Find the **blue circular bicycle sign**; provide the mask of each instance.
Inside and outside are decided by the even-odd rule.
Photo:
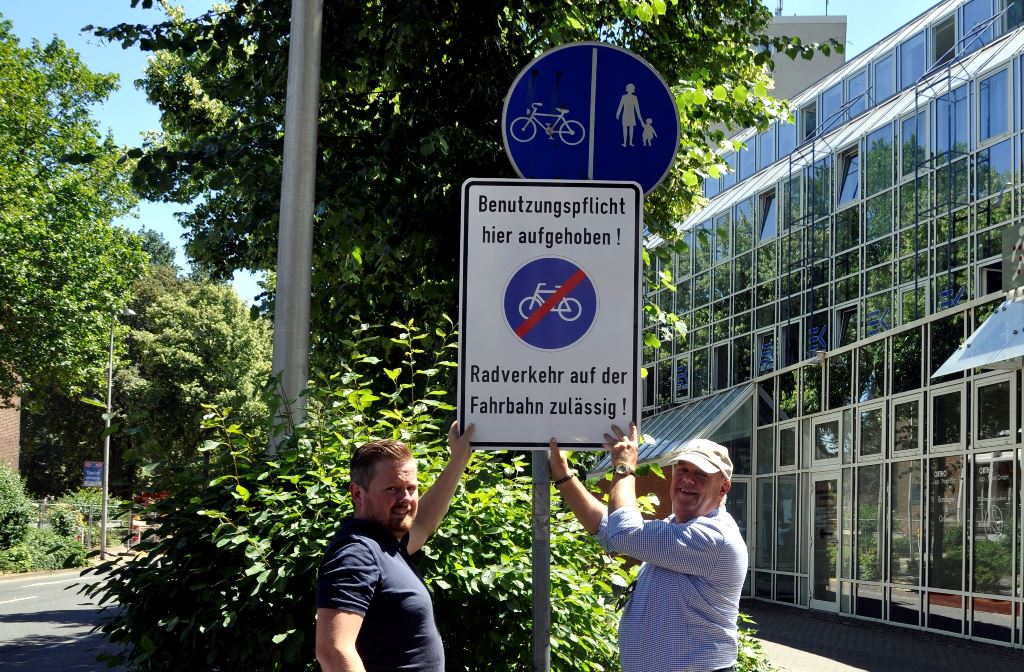
[[[596,317],[598,301],[594,284],[583,269],[571,261],[558,257],[542,257],[526,263],[513,274],[504,291],[503,305],[505,318],[512,331],[524,342],[536,348],[547,350],[559,350],[576,343],[588,333]]]
[[[679,119],[674,97],[656,70],[642,58],[623,48],[598,42],[582,42],[561,46],[546,52],[532,62],[517,76],[505,100],[503,112],[503,138],[507,154],[520,177],[531,179],[583,179],[639,182],[645,193],[650,193],[666,176],[674,160],[679,141]]]

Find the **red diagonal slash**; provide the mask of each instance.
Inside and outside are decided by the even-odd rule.
[[[586,279],[586,275],[582,269],[577,269],[577,271],[567,280],[540,306],[525,320],[515,329],[515,332],[521,339],[528,333],[561,301],[581,282]]]

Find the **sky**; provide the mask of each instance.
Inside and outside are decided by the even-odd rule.
[[[159,129],[159,112],[132,83],[142,77],[146,61],[145,55],[136,49],[122,50],[119,45],[108,44],[81,30],[85,25],[110,26],[121,22],[150,23],[162,20],[164,14],[158,9],[131,8],[131,0],[0,0],[0,15],[13,23],[15,33],[25,45],[34,38],[46,44],[55,34],[81,54],[83,60],[92,71],[120,74],[121,88],[104,104],[96,108],[95,115],[103,129],[110,128],[117,143],[134,146],[141,143],[140,132]],[[847,15],[847,59],[851,58],[936,3],[932,0],[783,0],[783,15]],[[187,270],[188,265],[182,249],[182,229],[173,216],[182,206],[148,202],[141,202],[136,216],[122,219],[118,223],[133,230],[146,228],[158,231],[176,248],[178,266]],[[241,298],[249,303],[259,291],[254,274],[239,272],[233,283]],[[206,10],[213,4],[212,0],[179,0],[176,4],[183,5],[190,16]],[[774,12],[778,0],[762,0]],[[517,73],[509,72],[510,86]]]

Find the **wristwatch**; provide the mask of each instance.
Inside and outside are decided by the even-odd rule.
[[[618,475],[635,475],[635,470],[627,465],[625,464],[619,464],[614,467],[614,473]]]

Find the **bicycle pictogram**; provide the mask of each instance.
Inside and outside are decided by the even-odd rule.
[[[586,132],[582,123],[565,117],[570,109],[559,107],[555,108],[559,114],[540,112],[539,109],[544,103],[532,103],[526,115],[515,118],[509,126],[509,131],[512,138],[521,143],[528,143],[536,137],[538,128],[542,129],[547,138],[553,141],[556,135],[565,145],[574,146],[580,144],[585,138]]]
[[[547,283],[537,283],[534,293],[522,299],[518,308],[520,316],[525,319],[545,302],[544,296],[554,294],[562,285],[554,285],[552,289],[547,289]],[[552,308],[551,312],[557,314],[563,321],[570,322],[577,320],[582,314],[582,306],[578,300],[572,297],[563,297],[556,306]]]

